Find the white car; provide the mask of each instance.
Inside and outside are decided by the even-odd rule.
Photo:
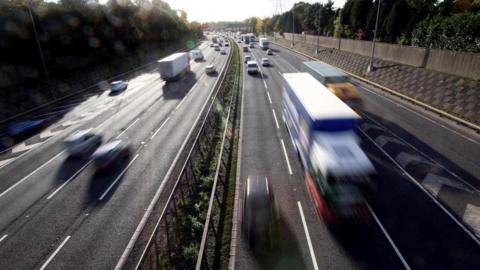
[[[244,63],[246,63],[250,61],[251,60],[251,56],[249,55],[245,55],[244,58]]]
[[[206,74],[212,74],[216,73],[216,71],[215,66],[210,64],[211,65],[207,65],[205,68],[205,70]]]
[[[77,132],[71,135],[64,140],[64,144],[67,152],[72,156],[84,156],[90,153],[94,150],[101,145],[102,140],[102,136],[94,133],[90,130],[86,130]]]
[[[268,58],[262,58],[261,61],[262,66],[270,66],[270,62]]]
[[[126,88],[127,90],[128,85],[129,84],[124,81],[115,81],[110,84],[110,92],[113,93],[125,90]]]
[[[247,64],[247,73],[250,74],[257,74],[258,72],[258,66],[256,61],[248,61]]]
[[[221,48],[220,53],[220,54],[225,55],[227,54],[225,48]]]
[[[216,51],[220,51],[220,48],[218,44],[215,44],[214,47],[215,52]]]

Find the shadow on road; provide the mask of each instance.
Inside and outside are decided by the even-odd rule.
[[[181,99],[190,91],[193,86],[197,81],[196,74],[191,71],[187,71],[179,80],[166,83],[163,86],[163,95],[165,99]]]

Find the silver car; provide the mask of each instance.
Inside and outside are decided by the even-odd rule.
[[[130,156],[130,145],[125,141],[119,140],[115,140],[99,147],[92,155],[92,158],[97,169],[97,171],[103,171],[113,167],[119,167],[124,164],[129,160]]]
[[[83,130],[85,131],[80,131],[73,134],[68,137],[64,140],[64,144],[66,149],[70,156],[85,156],[92,152],[101,145],[102,139],[102,135],[96,134],[90,130]]]
[[[122,91],[126,89],[127,89],[128,85],[129,84],[124,81],[115,81],[110,84],[110,92],[113,93]]]

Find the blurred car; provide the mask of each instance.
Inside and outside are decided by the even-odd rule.
[[[278,233],[278,229],[277,210],[275,206],[275,200],[273,192],[266,176],[249,176],[244,186],[242,227],[245,237],[245,238],[252,249],[272,249],[275,245],[275,240]]]
[[[6,134],[12,137],[21,137],[43,128],[45,122],[44,118],[39,120],[27,120],[15,122],[8,124],[6,130]]]
[[[227,54],[225,48],[223,48],[220,50],[220,54],[225,55]]]
[[[251,56],[249,55],[245,55],[244,58],[244,63],[248,63],[246,62],[251,61]]]
[[[64,144],[67,152],[72,156],[84,156],[90,153],[95,149],[101,145],[102,139],[102,135],[96,134],[90,130],[83,130],[85,131],[80,131],[73,134],[68,137],[64,140]]]
[[[250,43],[249,46],[249,48],[254,48],[254,43]]]
[[[261,61],[262,66],[270,66],[270,62],[268,58],[262,58]]]
[[[215,44],[214,43],[210,43],[210,47],[214,47]]]
[[[209,66],[208,64],[205,68],[205,69],[206,74],[210,74],[208,75],[216,73],[216,69],[214,65],[210,64]]]
[[[244,45],[243,48],[243,52],[248,52],[249,50],[247,45]]]
[[[220,48],[218,44],[215,44],[214,47],[215,52],[216,51],[220,51]]]
[[[101,146],[92,154],[92,158],[97,169],[97,171],[102,171],[111,168],[115,167],[119,167],[127,161],[130,157],[130,147],[128,143],[124,141],[120,140],[114,140],[116,141],[109,142]]]
[[[229,47],[229,42],[227,40],[224,45],[225,47]]]
[[[115,81],[110,84],[110,92],[112,93],[119,92],[125,90],[128,86],[128,84],[124,81]]]
[[[267,53],[266,51],[267,55],[273,55],[273,51],[271,49],[267,49]]]

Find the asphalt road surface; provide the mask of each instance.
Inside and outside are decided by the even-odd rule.
[[[272,44],[274,55],[269,57],[258,46],[245,55],[251,55],[259,64],[262,57],[268,57],[272,63],[272,67],[261,67],[261,74],[254,76],[245,74],[240,165],[240,191],[247,177],[253,175],[266,176],[271,184],[281,218],[280,243],[274,252],[267,255],[252,252],[245,242],[241,229],[241,210],[239,216],[235,268],[240,269],[477,269],[480,264],[480,242],[477,235],[480,231],[480,205],[478,190],[480,171],[478,155],[480,151],[479,136],[475,133],[406,102],[385,94],[380,90],[359,81],[352,81],[359,89],[363,99],[364,115],[362,123],[357,132],[362,141],[362,146],[376,167],[378,174],[378,190],[369,200],[373,220],[371,226],[331,230],[316,213],[305,184],[303,171],[282,119],[281,109],[282,73],[301,72],[304,57]],[[242,205],[242,195],[238,204]]]
[[[116,265],[183,142],[212,89],[217,77],[205,75],[204,66],[211,63],[221,72],[229,55],[221,55],[204,41],[199,46],[205,56],[205,62],[191,62],[191,71],[178,81],[166,84],[160,78],[158,71],[154,68],[147,68],[130,77],[128,90],[113,96],[106,91],[79,101],[60,119],[45,130],[29,139],[23,144],[0,154],[0,180],[0,269],[113,269]],[[117,171],[112,171],[105,174],[95,174],[93,166],[88,159],[70,159],[63,150],[62,140],[74,132],[91,128],[102,134],[104,142],[119,138],[130,142],[132,153],[130,161]]]

